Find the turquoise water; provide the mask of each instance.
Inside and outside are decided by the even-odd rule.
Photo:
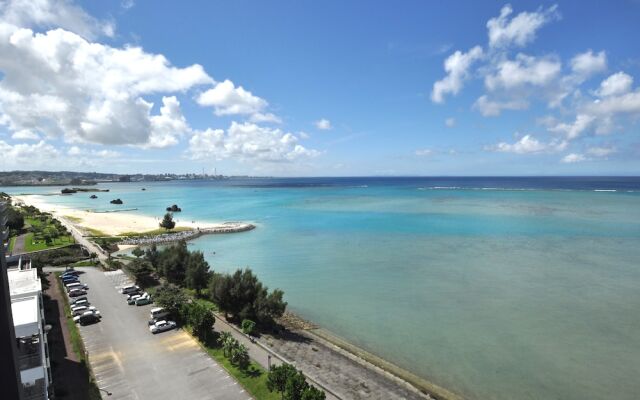
[[[640,248],[640,181],[608,182],[557,181],[531,182],[499,182],[487,187],[485,182],[424,182],[420,180],[356,180],[333,183],[329,180],[296,183],[277,181],[191,182],[103,184],[111,193],[98,193],[99,200],[88,200],[88,193],[47,197],[47,201],[81,208],[114,209],[107,201],[118,196],[126,208],[135,207],[141,213],[161,217],[166,206],[176,203],[184,210],[177,219],[204,221],[238,220],[255,222],[259,228],[247,233],[201,237],[190,248],[202,250],[213,269],[224,272],[249,265],[268,286],[283,288],[291,309],[352,342],[426,378],[473,399],[637,399],[640,388]],[[428,190],[436,186],[517,188],[519,184],[533,190],[480,190],[446,189]],[[59,193],[59,188],[3,188],[8,193]],[[599,192],[593,188],[618,188],[618,192]]]

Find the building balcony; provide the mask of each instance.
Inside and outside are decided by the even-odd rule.
[[[42,360],[41,345],[39,336],[34,336],[32,337],[27,337],[17,338],[18,358],[18,364],[21,371],[37,367],[42,365]]]

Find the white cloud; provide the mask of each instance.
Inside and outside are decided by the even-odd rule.
[[[586,114],[578,114],[574,122],[570,124],[564,123],[559,123],[556,125],[549,128],[550,132],[560,133],[564,134],[567,139],[571,140],[576,138],[582,134],[586,130],[592,126],[595,120],[594,116]]]
[[[41,140],[40,136],[28,129],[23,129],[16,131],[11,135],[12,139],[21,140]]]
[[[588,51],[577,55],[571,59],[571,68],[574,74],[583,79],[586,79],[594,74],[605,71],[607,67],[606,53],[603,50],[596,54],[593,53],[592,50],[588,50]]]
[[[115,33],[115,27],[112,21],[100,21],[89,15],[81,8],[66,0],[2,0],[0,4],[0,21],[16,26],[28,28],[39,27],[47,28],[58,27],[74,32],[88,39],[94,39],[99,36],[113,37]]]
[[[177,144],[180,137],[191,131],[186,120],[181,111],[179,102],[175,96],[162,97],[163,104],[160,110],[160,115],[155,115],[150,117],[151,129],[151,133],[148,142],[147,147],[163,148]]]
[[[278,124],[282,123],[282,119],[272,113],[256,113],[251,115],[250,120],[251,122],[260,123],[274,123]]]
[[[320,130],[330,130],[333,128],[330,120],[323,118],[314,122],[315,127]]]
[[[108,159],[120,157],[121,153],[111,150],[104,149],[100,150],[91,149],[93,150],[85,149],[81,148],[77,146],[71,146],[67,151],[67,155],[75,157],[81,156],[84,157],[89,157],[93,159],[97,158]]]
[[[122,0],[121,5],[122,8],[126,10],[127,10],[135,6],[135,1],[133,0]]]
[[[433,155],[434,153],[434,151],[430,149],[420,149],[415,151],[415,155],[418,156],[424,157]]]
[[[43,141],[33,144],[20,143],[12,145],[0,140],[0,153],[7,164],[3,165],[7,168],[16,168],[25,169],[26,164],[30,168],[43,166],[50,167],[53,160],[57,159],[60,155],[59,151],[53,146]]]
[[[513,44],[517,46],[521,47],[531,42],[535,39],[537,30],[547,23],[560,17],[556,5],[552,6],[545,10],[539,9],[535,12],[522,12],[512,18],[509,18],[513,11],[511,5],[507,4],[500,10],[500,16],[490,19],[487,23],[489,42],[490,47],[506,47]]]
[[[286,133],[279,129],[259,126],[251,123],[242,123],[232,122],[227,132],[221,129],[208,129],[204,131],[196,131],[189,142],[189,152],[192,159],[223,159],[231,157],[250,162],[282,162],[293,161],[303,158],[318,156],[319,151],[308,149],[298,143],[298,137],[291,133]]]
[[[595,101],[586,107],[587,110],[596,115],[606,117],[610,117],[616,114],[640,114],[640,91],[636,90],[637,91],[616,96],[611,96],[601,99]]]
[[[477,110],[484,116],[499,116],[503,110],[519,110],[526,109],[529,105],[527,101],[523,99],[510,100],[506,101],[495,101],[489,100],[488,95],[484,95],[477,99],[472,108]]]
[[[83,150],[81,149],[77,146],[73,146],[68,149],[67,154],[71,156],[77,156],[83,154]]]
[[[611,75],[607,78],[601,82],[600,87],[597,91],[596,94],[601,97],[604,97],[616,95],[621,95],[626,93],[630,91],[633,83],[633,78],[629,75],[621,71]]]
[[[161,93],[183,92],[195,86],[214,82],[198,64],[184,68],[173,67],[163,55],[145,53],[140,47],[116,48],[96,43],[92,43],[73,33],[60,29],[39,33],[0,23],[0,70],[3,75],[0,85],[0,123],[7,125],[12,132],[26,130],[52,137],[64,137],[66,141],[108,144],[128,144],[147,145],[151,136],[156,143],[158,128],[169,114],[151,115],[152,103],[145,100],[143,96]]]
[[[495,74],[488,74],[485,78],[485,86],[491,91],[499,89],[514,89],[525,85],[542,86],[548,85],[557,79],[561,71],[561,62],[557,59],[551,56],[538,58],[519,53],[514,60],[505,60],[497,63]]]
[[[510,144],[505,142],[501,142],[496,145],[489,148],[491,150],[499,152],[503,152],[520,154],[537,153],[547,150],[547,146],[530,135],[524,135],[521,139],[514,143]]]
[[[451,117],[450,117],[445,120],[445,126],[449,128],[451,128],[455,126],[456,125],[456,121],[455,118]]]
[[[597,157],[606,157],[610,155],[615,153],[617,150],[613,147],[592,147],[587,150],[587,154]]]
[[[566,163],[576,163],[584,161],[588,160],[587,159],[584,155],[577,153],[570,153],[561,159],[561,162]]]
[[[217,83],[214,87],[200,94],[197,98],[198,105],[207,106],[213,106],[215,114],[219,116],[232,115],[248,115],[260,113],[269,105],[264,99],[254,95],[240,86],[236,87],[233,82],[227,79],[223,82]]]
[[[475,46],[466,53],[460,51],[456,51],[445,60],[444,65],[445,72],[447,72],[447,76],[441,80],[435,82],[432,89],[431,98],[433,102],[440,103],[444,102],[445,95],[450,93],[456,95],[462,89],[464,82],[469,76],[469,69],[475,62],[483,57],[483,49],[479,46]]]
[[[561,151],[567,147],[568,143],[567,141],[562,141],[554,140],[548,143],[544,143],[530,135],[525,135],[514,143],[501,142],[495,145],[485,147],[485,150],[508,153],[523,154],[530,154]]]

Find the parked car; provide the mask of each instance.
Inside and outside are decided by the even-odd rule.
[[[143,294],[142,290],[138,290],[140,291],[133,292],[127,296],[127,301],[131,299],[132,297],[137,296],[143,295]]]
[[[92,313],[88,313],[80,316],[79,315],[78,321],[82,326],[87,325],[98,322],[100,321],[101,317]]]
[[[79,281],[78,277],[74,276],[68,276],[61,278],[61,279],[64,285],[65,284],[75,282],[79,282]]]
[[[136,306],[140,306],[147,305],[152,303],[151,297],[149,295],[145,296],[142,296],[134,301]]]
[[[79,296],[81,297],[76,297],[70,300],[70,304],[73,305],[77,304],[78,303],[83,300],[88,300],[87,296]]]
[[[80,315],[73,317],[73,321],[77,323],[80,322],[81,318],[85,316],[90,315],[98,317],[100,320],[101,316],[101,315],[99,311],[97,310],[88,310],[90,311],[86,311]]]
[[[89,306],[90,304],[90,303],[86,297],[85,295],[84,299],[74,301],[70,304],[72,309],[75,307],[82,306]]]
[[[175,328],[177,324],[173,321],[168,321],[162,320],[157,322],[153,325],[149,327],[150,332],[154,334],[170,330]]]
[[[151,319],[162,320],[169,315],[168,311],[161,307],[157,307],[150,309],[150,317]]]
[[[75,297],[86,296],[87,294],[87,292],[85,290],[81,289],[73,289],[69,291],[68,292],[68,296],[71,297]]]
[[[84,312],[89,311],[97,311],[97,309],[95,307],[91,306],[81,306],[77,307],[74,307],[74,309],[72,309],[72,315],[74,316],[78,316],[83,314]]]
[[[83,284],[80,282],[74,282],[66,284],[65,285],[67,291],[69,291],[73,289],[81,289],[86,290],[90,287],[87,286],[89,285]]]
[[[76,276],[80,273],[72,269],[69,269],[62,273],[61,276],[68,276],[72,275]]]
[[[129,286],[128,286],[121,288],[120,292],[123,294],[130,294],[134,292],[142,290],[139,287],[135,285],[131,285]]]
[[[127,304],[131,305],[135,304],[135,301],[139,298],[143,296],[141,295],[133,295],[135,296],[131,296],[127,301]]]

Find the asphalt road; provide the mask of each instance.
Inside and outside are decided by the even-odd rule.
[[[89,285],[88,297],[91,304],[99,309],[102,315],[102,322],[80,327],[81,332],[95,377],[104,399],[196,400],[201,399],[252,399],[237,382],[201,349],[194,339],[181,330],[174,330],[154,335],[149,332],[147,322],[152,305],[142,306],[129,306],[126,302],[126,297],[118,292],[119,287],[128,283],[125,276],[119,273],[103,272],[93,268],[81,268],[81,281]]]

